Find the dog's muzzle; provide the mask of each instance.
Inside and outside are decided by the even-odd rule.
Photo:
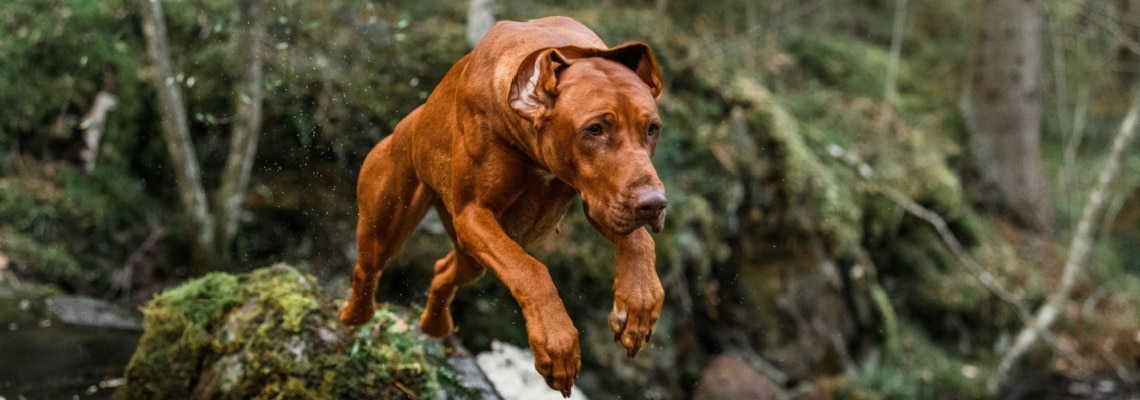
[[[653,187],[647,187],[639,190],[635,195],[633,207],[639,222],[638,226],[645,225],[649,225],[653,232],[660,232],[663,228],[665,217],[665,209],[667,205],[667,201],[664,192],[660,189]]]

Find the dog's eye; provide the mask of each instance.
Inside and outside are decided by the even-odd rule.
[[[602,125],[596,123],[588,126],[586,130],[589,133],[593,135],[599,135],[603,133],[603,129]]]
[[[661,127],[659,124],[653,123],[655,124],[650,124],[647,131],[647,135],[652,138],[653,137],[655,137],[660,133]]]

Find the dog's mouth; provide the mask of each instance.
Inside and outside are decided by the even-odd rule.
[[[632,201],[610,201],[602,202],[599,207],[594,207],[592,203],[583,197],[583,204],[587,218],[595,228],[604,233],[607,231],[620,236],[626,235],[641,227],[646,226],[655,233],[659,233],[664,227],[666,213],[664,205],[648,207],[639,207]]]

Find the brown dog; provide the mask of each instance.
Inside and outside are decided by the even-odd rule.
[[[455,247],[437,263],[421,325],[422,331],[435,336],[449,335],[453,329],[449,306],[458,286],[478,278],[489,267],[509,289],[522,308],[537,370],[551,387],[567,397],[581,363],[578,336],[545,267],[522,248],[555,228],[575,195],[580,195],[590,224],[616,245],[617,260],[611,328],[631,358],[648,340],[661,310],[664,294],[655,270],[654,243],[644,224],[660,231],[664,221],[666,201],[661,183],[651,162],[661,127],[655,102],[662,89],[658,66],[647,44],[633,42],[610,49],[588,28],[566,17],[553,17],[523,22],[499,22],[473,51],[454,65],[423,105],[410,114],[368,154],[359,177],[358,263],[353,270],[352,294],[339,316],[345,324],[358,325],[370,319],[374,311],[374,292],[381,271],[430,207],[435,206]]]

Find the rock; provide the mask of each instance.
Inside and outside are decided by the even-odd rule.
[[[49,298],[45,301],[47,309],[62,321],[66,323],[85,326],[131,330],[142,330],[142,323],[133,315],[114,304],[106,301],[79,296],[58,296]]]
[[[283,263],[239,275],[213,273],[191,281],[159,295],[144,308],[146,329],[126,372],[126,382],[115,394],[116,399],[232,398],[253,399],[286,398],[350,398],[359,399],[438,398],[441,391],[472,399],[474,394],[459,379],[446,361],[444,345],[414,329],[414,316],[409,310],[380,305],[371,321],[359,327],[344,327],[337,319],[337,305],[327,298],[311,276],[303,275]]]
[[[790,398],[786,391],[769,378],[761,374],[743,362],[733,357],[725,355],[721,355],[712,360],[705,369],[693,393],[693,400],[727,400],[742,399],[765,400],[785,400]]]
[[[447,360],[457,377],[464,382],[466,386],[476,394],[475,400],[503,400],[488,377],[479,366],[476,360],[456,338],[453,336],[445,341],[450,351]],[[448,393],[440,393],[440,400],[451,400],[458,398]]]
[[[521,349],[510,344],[494,341],[491,350],[477,355],[475,360],[502,397],[508,400],[539,400],[543,399],[558,400],[564,399],[560,393],[549,388],[546,384],[544,379],[534,368],[534,358],[529,349]],[[570,400],[588,400],[576,385],[572,390]]]

